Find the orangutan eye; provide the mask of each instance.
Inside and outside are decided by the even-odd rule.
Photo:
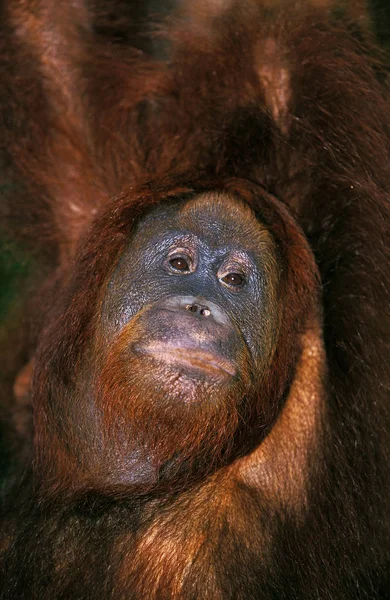
[[[237,289],[242,288],[245,283],[245,278],[243,274],[233,272],[227,274],[220,279],[223,283],[229,287]]]
[[[190,267],[189,260],[185,258],[182,256],[177,256],[170,259],[169,263],[171,266],[175,271],[184,272],[188,272],[190,271]]]

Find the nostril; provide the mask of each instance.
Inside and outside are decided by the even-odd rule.
[[[201,316],[208,317],[212,314],[209,308],[202,306],[199,305],[194,303],[195,304],[188,304],[185,306],[186,310],[187,310],[193,313],[197,313],[198,312]]]
[[[187,304],[185,308],[191,312],[196,313],[198,309],[196,305],[192,304],[189,304],[188,306]]]

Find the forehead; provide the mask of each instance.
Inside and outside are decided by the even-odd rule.
[[[161,206],[151,212],[139,226],[136,237],[147,238],[155,233],[174,232],[190,233],[201,239],[211,247],[215,247],[235,241],[249,250],[258,250],[262,247],[272,245],[272,239],[270,233],[257,219],[249,205],[225,193],[219,192],[208,192],[199,195],[183,204],[165,207]]]
[[[191,200],[181,207],[177,219],[179,226],[188,227],[198,236],[210,238],[210,242],[218,242],[221,237],[230,239],[251,240],[257,245],[261,238],[268,233],[265,228],[257,219],[249,205],[224,193],[209,192],[200,195]]]

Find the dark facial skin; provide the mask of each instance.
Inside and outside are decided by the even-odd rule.
[[[184,204],[158,208],[143,220],[109,283],[102,313],[103,334],[109,344],[126,327],[137,325],[140,336],[130,335],[132,351],[149,363],[148,369],[153,380],[153,368],[166,370],[169,375],[178,374],[174,390],[179,386],[185,400],[189,400],[196,389],[191,382],[208,382],[212,385],[232,383],[243,376],[243,364],[251,380],[260,374],[270,360],[278,327],[276,258],[272,238],[265,228],[258,222],[249,207],[229,197],[204,194]],[[159,387],[165,384],[160,380]]]

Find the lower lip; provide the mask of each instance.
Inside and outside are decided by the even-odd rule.
[[[217,375],[221,375],[233,377],[236,375],[236,366],[229,361],[217,357],[212,353],[191,349],[185,347],[181,348],[174,348],[160,344],[146,346],[142,348],[138,347],[137,350],[143,353],[150,355],[156,359],[166,363],[178,363],[187,365],[191,368],[195,368],[204,371],[208,371]]]

